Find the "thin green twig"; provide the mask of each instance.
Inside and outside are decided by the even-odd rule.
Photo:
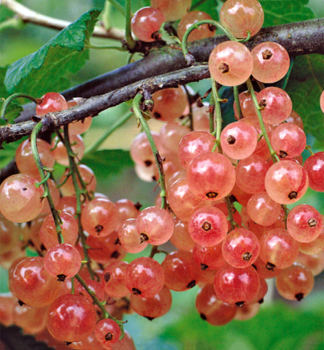
[[[118,1],[114,0],[107,0],[124,16],[126,16],[126,12],[122,5],[121,4],[120,5]]]
[[[215,104],[215,109],[214,114],[215,118],[214,123],[216,123],[216,143],[213,149],[214,152],[217,147],[218,147],[218,151],[221,153],[220,137],[222,128],[222,123],[221,108],[220,104],[223,100],[220,98],[215,80],[211,78],[213,100]]]
[[[246,82],[247,86],[252,98],[257,114],[262,133],[263,136],[266,142],[271,155],[271,157],[274,163],[280,161],[279,158],[276,153],[273,149],[269,139],[269,137],[266,131],[265,127],[260,110],[260,107],[256,96],[254,90],[252,83],[250,79],[249,78]]]
[[[161,189],[160,194],[162,202],[161,204],[161,208],[164,209],[166,208],[166,193],[164,175],[162,161],[161,157],[154,142],[153,138],[147,123],[144,117],[143,116],[139,106],[143,96],[139,93],[138,93],[134,99],[133,102],[133,108],[135,115],[140,122],[147,137],[149,142],[158,168],[159,174],[159,184]]]
[[[126,20],[125,35],[126,41],[129,49],[133,49],[135,47],[136,43],[132,36],[131,29],[131,16],[132,18],[131,11],[131,0],[126,0],[125,5]]]
[[[233,89],[234,98],[235,102],[238,115],[238,119],[241,119],[242,118],[242,114],[241,109],[239,98],[238,87],[236,86],[234,86]]]
[[[37,105],[38,100],[35,98],[29,95],[22,93],[15,93],[11,95],[10,95],[4,102],[1,109],[0,116],[3,119],[7,121],[7,120],[5,117],[5,113],[7,108],[11,102],[13,100],[19,98],[25,98],[30,100],[36,103]]]
[[[50,177],[50,173],[45,175],[44,167],[42,163],[38,152],[37,145],[37,135],[41,130],[43,126],[42,122],[38,122],[34,128],[31,135],[31,144],[33,156],[41,178],[41,182],[36,185],[44,185],[44,193],[43,197],[47,197],[48,202],[54,221],[59,243],[64,243],[64,239],[62,233],[60,225],[62,222],[57,210],[55,208],[53,200],[50,193],[49,188],[47,181]]]

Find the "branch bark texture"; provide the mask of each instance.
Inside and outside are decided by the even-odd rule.
[[[182,51],[169,46],[153,51],[146,57],[134,63],[125,66],[64,92],[63,95],[68,99],[79,97],[90,98],[82,104],[72,109],[55,113],[50,113],[43,117],[43,131],[49,130],[71,122],[91,115],[93,116],[104,110],[134,98],[139,91],[146,90],[151,93],[164,88],[173,87],[195,81],[201,80],[209,77],[209,71],[206,63],[210,53],[215,46],[228,39],[224,36],[218,36],[214,38],[201,40],[189,45],[189,51],[195,58],[197,63],[191,67],[186,66]],[[324,19],[320,19],[265,28],[256,36],[246,44],[251,49],[261,42],[270,41],[277,42],[286,48],[290,55],[295,56],[315,53],[324,55]],[[0,146],[3,141],[11,142],[17,140],[26,135],[30,134],[36,123],[30,120],[16,124],[0,127]],[[17,118],[17,122],[29,119],[34,113],[33,106],[29,105],[23,116]]]

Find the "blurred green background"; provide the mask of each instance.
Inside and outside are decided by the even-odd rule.
[[[125,316],[128,321],[125,327],[132,335],[138,350],[163,349],[192,350],[209,350],[213,349],[228,350],[324,350],[324,298],[323,293],[324,283],[322,274],[316,280],[315,288],[311,295],[300,303],[294,302],[286,303],[275,291],[273,280],[269,284],[269,291],[258,315],[251,320],[242,322],[236,321],[222,327],[214,327],[201,320],[195,309],[195,299],[198,287],[184,293],[173,292],[173,303],[171,311],[164,317],[150,321],[134,314]],[[138,132],[135,119],[131,118],[118,130],[107,139],[98,152],[86,158],[85,162],[94,170],[98,180],[98,191],[107,194],[111,200],[126,198],[142,203],[145,207],[153,204],[157,193],[154,192],[155,183],[145,183],[136,177],[128,151],[133,138]],[[8,29],[0,32],[0,67],[4,67],[27,55],[36,51],[57,33],[54,29],[42,28],[29,24],[20,30]],[[290,0],[282,1],[264,0],[260,2],[265,7],[266,25],[280,24],[324,16],[324,0]],[[43,14],[62,19],[73,21],[91,8],[103,9],[105,4],[104,0],[63,1],[39,0],[23,0],[24,5]],[[76,75],[69,76],[70,85],[73,86],[126,64],[129,57],[126,52],[98,50],[90,52],[90,58],[83,69]],[[314,151],[324,151],[323,135],[324,125],[323,115],[319,114],[315,99],[307,103],[296,97],[299,92],[287,85],[296,94],[292,96],[294,107],[307,111],[304,115],[299,112],[313,133],[308,133],[308,143],[312,146]],[[86,147],[90,147],[101,134],[113,123],[116,118],[129,110],[129,106],[124,104],[101,113],[94,119],[90,130],[84,137]],[[324,195],[309,190],[301,202],[312,205],[324,215]],[[124,28],[124,17],[111,6],[104,19],[113,27]],[[217,18],[217,13],[222,5],[222,1],[208,0],[199,7]],[[7,272],[0,268],[0,292],[7,292]],[[0,23],[12,17],[12,12],[0,6]],[[146,0],[133,0],[132,5],[133,12],[150,3]],[[209,80],[192,85],[196,91],[206,91],[209,87]],[[317,78],[318,83],[315,88],[324,88],[324,65]],[[92,38],[91,43],[98,45],[107,45],[115,43],[109,40]],[[311,122],[313,111],[322,123],[317,125],[319,135]],[[150,121],[151,130],[159,130],[161,123]],[[224,119],[228,120],[233,117],[228,108],[224,108]],[[0,150],[0,166],[9,161]],[[297,68],[292,79],[298,79],[300,72]],[[312,86],[314,76],[309,76],[309,80]],[[313,96],[305,90],[303,96]],[[164,258],[157,255],[157,260]],[[284,4],[284,11],[280,10]]]

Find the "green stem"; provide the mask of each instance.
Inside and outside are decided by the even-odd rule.
[[[17,98],[25,98],[30,100],[36,103],[37,104],[38,100],[33,97],[29,95],[22,93],[16,93],[11,95],[10,95],[4,102],[2,106],[0,114],[1,118],[7,121],[7,120],[5,117],[5,113],[7,108],[11,101]]]
[[[60,225],[62,222],[57,210],[55,208],[53,200],[50,193],[49,188],[47,181],[47,179],[50,177],[45,175],[44,168],[39,155],[37,147],[37,135],[41,130],[43,126],[42,122],[38,122],[34,128],[31,135],[31,144],[33,156],[37,167],[41,177],[41,182],[36,185],[38,186],[42,184],[44,187],[44,197],[47,197],[48,202],[54,221],[59,243],[64,243],[64,238],[63,238]]]
[[[129,49],[133,49],[135,47],[136,43],[132,36],[131,29],[131,16],[132,18],[131,11],[131,0],[126,0],[125,5],[126,20],[125,35],[126,41]]]
[[[107,0],[124,16],[126,16],[126,12],[122,5],[120,4],[115,0]]]
[[[282,204],[281,206],[283,209],[285,213],[285,215],[284,219],[286,230],[287,228],[287,218],[290,210],[288,209],[287,205]]]
[[[242,118],[241,105],[240,107],[239,96],[238,87],[236,86],[233,87],[234,98],[235,102],[238,115],[238,119],[241,119]]]
[[[72,277],[71,280],[71,294],[75,294],[75,290],[74,277]]]
[[[131,112],[127,112],[122,116],[117,119],[104,133],[86,152],[85,155],[88,155],[93,153],[98,150],[98,149],[102,144],[111,134],[128,120],[132,114]]]
[[[99,50],[106,49],[112,49],[120,51],[127,51],[127,48],[123,47],[113,46],[107,45],[109,46],[98,46],[90,44],[86,45],[85,44],[85,49],[95,49]]]
[[[193,130],[193,126],[194,128],[193,121],[193,116],[192,103],[191,105],[190,100],[191,96],[186,86],[184,84],[183,86],[186,92],[189,105],[189,116],[188,114],[189,120],[189,127],[192,132]]]
[[[102,318],[108,318],[113,320],[118,324],[122,331],[123,333],[123,321],[119,320],[118,320],[109,314],[105,308],[106,301],[101,302],[97,297],[93,291],[91,290],[90,289],[86,283],[79,274],[76,274],[75,277],[84,288],[90,296],[95,304],[99,307],[102,312]]]
[[[272,159],[274,163],[280,161],[279,158],[276,153],[273,149],[272,147],[267,133],[265,127],[260,110],[260,107],[256,96],[254,90],[252,83],[250,79],[249,78],[246,82],[247,86],[252,98],[257,114],[262,133],[263,136],[266,142],[270,152],[271,156]]]
[[[308,150],[310,153],[312,157],[314,154],[314,153],[311,148],[311,146],[307,145],[305,146],[305,150]]]
[[[22,29],[25,25],[25,24],[20,18],[16,17],[14,17],[0,23],[0,32],[1,32],[7,29],[18,29],[16,30]]]
[[[84,260],[88,261],[87,266],[91,279],[94,279],[94,273],[90,265],[90,261],[87,248],[86,247],[86,239],[81,222],[81,195],[85,192],[81,190],[77,180],[77,173],[78,169],[73,156],[71,154],[73,153],[71,147],[68,130],[68,125],[64,125],[64,139],[61,134],[57,129],[57,134],[60,139],[65,145],[67,151],[69,162],[70,169],[73,185],[75,190],[77,203],[76,210],[76,214],[78,225],[78,231],[81,241],[84,254]]]
[[[218,91],[216,83],[214,79],[212,77],[211,79],[212,91],[213,99],[215,103],[215,110],[214,114],[216,118],[215,119],[214,123],[216,123],[216,139],[218,143],[218,147],[220,148],[218,150],[221,154],[220,143],[220,138],[222,127],[222,120],[221,111],[220,102],[223,101],[220,97]]]
[[[196,29],[199,28],[200,25],[207,24],[214,26],[222,30],[228,37],[231,41],[238,41],[229,31],[218,22],[213,20],[211,20],[205,19],[207,20],[202,20],[195,23],[188,28],[183,37],[182,43],[181,45],[184,56],[186,59],[186,55],[190,53],[189,52],[187,48],[187,40],[191,32]]]
[[[251,32],[249,30],[247,33],[247,37],[243,39],[239,39],[236,41],[242,42],[240,43],[244,43],[250,40],[251,36]]]
[[[162,161],[161,157],[157,149],[152,136],[150,130],[146,121],[142,114],[141,109],[140,111],[139,105],[142,99],[142,96],[139,92],[134,99],[133,102],[133,108],[135,115],[140,122],[147,137],[149,142],[158,168],[159,174],[159,182],[161,190],[160,194],[162,201],[161,206],[162,210],[166,208],[166,192],[165,185],[163,168]]]
[[[211,94],[209,104],[210,108],[209,113],[209,129],[211,134],[213,134],[215,130],[214,129],[214,118],[215,104],[213,94]]]

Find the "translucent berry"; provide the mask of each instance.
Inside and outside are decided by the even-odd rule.
[[[36,109],[36,113],[38,116],[42,116],[50,112],[55,112],[67,109],[68,105],[64,97],[58,93],[52,92],[48,93],[47,93],[41,97],[41,103],[37,104]]]
[[[253,59],[250,52],[242,43],[231,41],[226,41],[216,46],[211,53],[209,57],[209,68],[211,76],[215,79],[215,81],[222,85],[229,86],[234,86],[242,84],[250,77],[253,67]]]
[[[264,83],[273,83],[278,81],[284,77],[287,73],[289,69],[290,65],[290,60],[288,52],[280,45],[274,42],[264,42],[254,47],[252,51],[253,63],[253,69],[252,74],[254,78]]]
[[[264,13],[261,4],[256,0],[227,0],[223,5],[220,12],[220,20],[221,24],[231,32],[235,37],[240,38],[246,38],[249,31],[251,36],[257,34],[262,27],[264,20]]]
[[[178,26],[177,31],[179,39],[182,41],[184,35],[187,29],[197,22],[199,21],[208,19],[208,20],[212,19],[207,13],[200,11],[191,11],[184,15],[181,19]],[[188,42],[202,39],[206,38],[213,37],[215,33],[215,28],[207,24],[202,24],[199,28],[192,31],[189,36],[187,40]]]
[[[161,26],[166,20],[165,16],[159,9],[151,7],[143,7],[136,12],[132,18],[131,23],[131,27],[133,32],[138,39],[147,42],[154,42],[162,36],[159,32]]]
[[[37,181],[31,176],[23,174],[17,174],[15,175],[11,175],[2,182],[0,188],[0,213],[7,219],[13,222],[21,223],[33,220],[42,211],[44,204],[44,200],[42,197],[44,192],[42,187],[36,187]]]
[[[95,328],[95,335],[99,342],[105,346],[109,346],[117,342],[121,336],[121,332],[120,327],[117,323],[117,322],[111,319],[101,319],[96,325]]]
[[[167,21],[175,21],[181,18],[189,11],[191,6],[192,0],[151,0],[151,6],[155,8],[157,8],[161,10],[165,16]]]

